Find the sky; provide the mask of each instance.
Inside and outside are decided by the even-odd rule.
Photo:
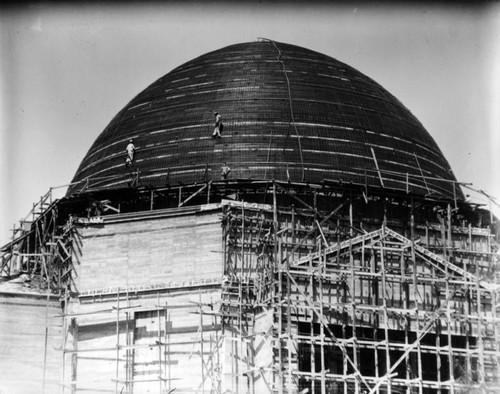
[[[468,4],[413,2],[343,2],[339,3],[313,2],[199,2],[80,3],[22,3],[0,8],[0,244],[8,243],[13,225],[28,214],[33,204],[52,187],[56,197],[63,195],[79,164],[94,141],[120,109],[150,84],[176,67],[200,55],[236,43],[254,41],[261,37],[309,48],[345,62],[378,82],[394,95],[417,117],[439,145],[459,181],[473,184],[474,190],[483,190],[500,202],[500,82],[500,3],[490,2]],[[490,206],[488,200],[479,193],[470,192],[472,201]],[[500,218],[500,210],[493,204],[493,210]]]

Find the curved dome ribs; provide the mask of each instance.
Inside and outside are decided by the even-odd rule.
[[[449,165],[433,139],[416,118],[393,96],[379,84],[353,68],[325,55],[300,47],[268,40],[232,45],[200,56],[178,67],[153,83],[136,96],[119,112],[96,140],[78,168],[67,195],[78,192],[86,185],[93,189],[109,189],[127,186],[133,175],[125,166],[125,148],[130,138],[138,149],[135,164],[144,185],[158,187],[221,179],[220,168],[225,161],[231,168],[230,177],[235,180],[269,180],[317,183],[328,181],[395,190],[442,198],[463,198]],[[221,139],[212,139],[216,111],[222,115],[224,126]]]
[[[289,101],[290,115],[290,123],[293,127],[297,138],[297,143],[302,170],[301,175],[301,182],[304,182],[305,178],[305,172],[303,154],[301,141],[301,137],[297,129],[294,113],[294,107],[291,89],[290,80],[287,74],[288,72],[283,59],[283,56],[275,41],[268,40],[276,49],[278,53],[278,61],[282,68],[286,81],[287,85],[287,89]],[[287,138],[285,142],[284,152],[286,147],[286,143],[288,140],[289,134],[287,134]],[[287,177],[289,177],[288,170],[288,165],[287,168]]]

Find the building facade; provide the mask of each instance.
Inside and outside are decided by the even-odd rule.
[[[7,280],[22,272],[41,279],[48,302],[57,296],[60,312],[46,314],[60,324],[57,331],[46,329],[45,339],[54,334],[62,340],[51,368],[45,360],[43,390],[64,392],[167,393],[492,393],[500,391],[498,236],[492,213],[466,201],[462,189],[434,140],[408,109],[376,82],[344,63],[310,50],[268,40],[223,47],[180,66],[146,88],[120,111],[96,140],[79,167],[65,197],[54,202],[47,194],[2,250],[2,274]],[[221,138],[214,138],[215,112],[222,116]],[[130,140],[136,148],[132,162],[126,163],[125,148]]]

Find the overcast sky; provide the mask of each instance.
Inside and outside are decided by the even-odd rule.
[[[28,213],[35,201],[50,188],[69,183],[90,146],[116,113],[149,84],[183,63],[207,52],[235,43],[255,41],[259,36],[301,46],[326,54],[350,65],[377,81],[400,100],[423,124],[439,145],[459,181],[472,182],[474,188],[483,190],[500,200],[500,157],[500,5],[495,1],[473,6],[442,3],[438,6],[424,3],[343,3],[335,5],[314,2],[292,3],[249,2],[239,5],[221,2],[200,3],[113,3],[107,6],[97,3],[75,6],[50,4],[24,5],[0,9],[0,244],[7,242],[13,224]]]

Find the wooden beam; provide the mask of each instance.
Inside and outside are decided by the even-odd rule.
[[[375,164],[376,168],[379,178],[380,182],[382,187],[385,187],[383,180],[378,164],[375,153],[373,147],[370,147],[373,159],[374,159]]]
[[[278,188],[279,189],[283,191],[291,197],[293,198],[305,206],[309,209],[314,212],[316,212],[316,210],[310,205],[305,202],[301,199],[295,195],[290,193],[288,190],[276,183],[275,184]]]
[[[423,180],[426,187],[427,191],[430,196],[431,192],[429,188],[427,183],[426,178],[423,173],[421,166],[420,166],[418,158],[415,152],[414,151],[414,156],[416,160],[418,168],[419,168],[421,174],[422,180]]]
[[[210,185],[212,181],[208,181],[210,182],[208,183],[203,186],[190,196],[182,202],[179,202],[179,203],[178,207],[182,207],[185,204],[190,200],[195,197],[208,187],[209,183]],[[180,201],[180,197],[179,195],[179,199]]]

